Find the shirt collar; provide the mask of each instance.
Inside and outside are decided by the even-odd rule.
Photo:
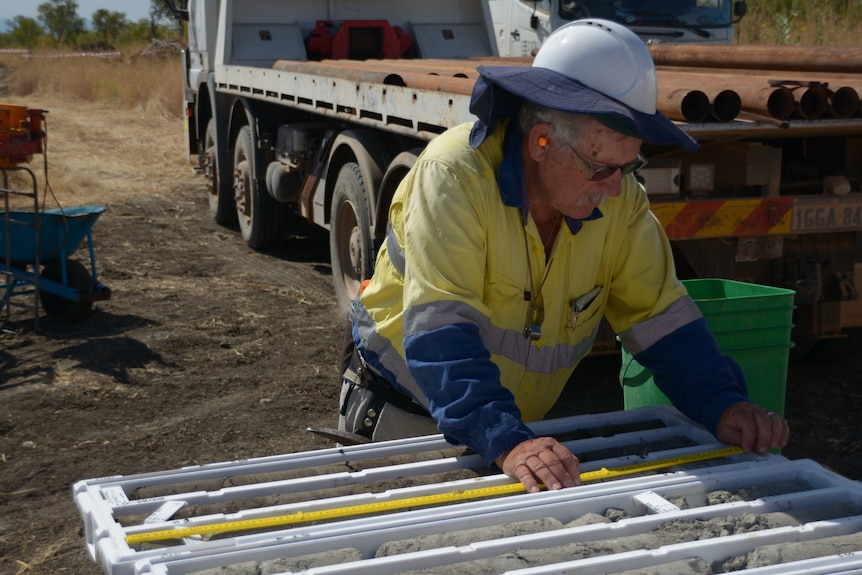
[[[528,209],[523,174],[522,147],[522,131],[516,118],[510,121],[503,142],[503,159],[497,171],[497,182],[504,205],[521,208],[523,222],[527,223]],[[603,217],[601,212],[597,206],[590,215],[582,219],[564,217],[572,235],[576,234],[581,230],[584,221],[594,220]]]

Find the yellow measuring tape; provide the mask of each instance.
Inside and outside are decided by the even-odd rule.
[[[141,543],[174,539],[195,535],[235,532],[274,527],[280,527],[318,521],[338,519],[376,513],[490,497],[521,493],[525,491],[521,482],[503,485],[463,490],[459,489],[450,492],[315,511],[294,513],[271,517],[233,521],[184,527],[126,535],[126,542],[130,545]],[[652,470],[739,454],[743,452],[740,447],[729,447],[721,449],[607,469],[603,468],[595,471],[580,473],[581,482],[597,481]]]

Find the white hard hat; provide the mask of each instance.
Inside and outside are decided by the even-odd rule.
[[[538,52],[531,66],[478,66],[479,76],[473,89],[470,110],[478,119],[471,133],[471,145],[478,146],[488,137],[497,119],[516,114],[524,101],[567,112],[590,115],[610,128],[653,144],[680,146],[692,153],[699,148],[698,143],[656,109],[658,91],[654,64],[647,47],[635,34],[621,24],[599,19],[585,19],[568,23],[550,35]]]
[[[632,31],[620,24],[600,19],[587,19],[568,23],[551,34],[544,43],[534,59],[533,66],[553,70],[646,114],[655,114],[658,94],[655,67],[649,51],[643,41]]]

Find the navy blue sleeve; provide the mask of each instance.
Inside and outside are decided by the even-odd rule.
[[[430,411],[440,430],[450,443],[465,445],[484,456],[486,464],[491,465],[498,456],[535,436],[523,422],[513,395],[501,384],[498,367],[491,361],[490,354],[482,342],[476,326],[471,324],[454,324],[407,337],[404,342],[407,365],[428,402]]]
[[[633,357],[640,363],[653,372],[655,384],[683,414],[705,426],[711,433],[715,434],[719,420],[724,411],[734,403],[747,400],[747,387],[742,371],[733,359],[722,354],[713,336],[709,330],[705,319],[701,318],[677,329]]]

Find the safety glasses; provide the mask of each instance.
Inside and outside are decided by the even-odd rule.
[[[586,171],[588,180],[593,181],[600,181],[611,177],[618,169],[623,177],[630,174],[635,173],[647,164],[647,160],[639,153],[635,161],[622,165],[613,165],[590,161],[571,145],[567,144]]]

